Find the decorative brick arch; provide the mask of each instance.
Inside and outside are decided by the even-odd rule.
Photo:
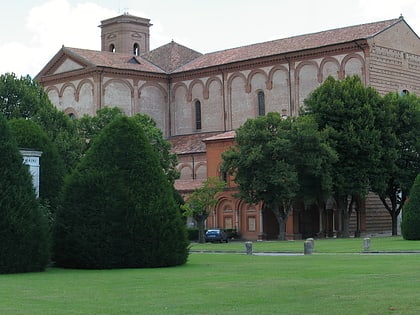
[[[209,91],[211,83],[216,82],[218,82],[220,85],[220,94],[223,95],[223,84],[219,77],[213,76],[206,81],[204,89],[204,99],[208,99],[209,97]]]
[[[94,85],[92,81],[88,79],[83,79],[78,85],[76,90],[76,94],[75,95],[76,101],[79,101],[80,93],[80,92],[82,88],[85,84],[90,85],[91,85],[92,89],[92,95],[94,95]]]
[[[256,74],[260,74],[263,75],[266,81],[266,87],[268,90],[268,77],[266,72],[261,69],[253,69],[248,75],[247,81],[246,83],[247,93],[250,93],[252,88],[251,83],[252,79]]]
[[[231,229],[235,229],[237,226],[238,219],[237,215],[237,211],[235,211],[235,200],[232,198],[225,195],[220,195],[217,203],[214,209],[212,220],[213,227],[218,228]]]
[[[355,53],[353,53],[345,56],[342,61],[340,69],[340,72],[342,76],[341,79],[344,79],[346,75],[345,68],[347,63],[352,59],[357,59],[359,62],[360,60],[361,67],[361,71],[362,79],[361,77],[362,82],[366,85],[366,71],[365,62],[364,58],[360,55]]]
[[[239,72],[235,72],[228,78],[227,85],[228,91],[231,91],[232,85],[233,80],[237,78],[242,78],[244,83],[244,87],[246,92],[249,93],[250,93],[250,91],[248,92],[247,85],[247,79],[243,73]]]
[[[46,94],[48,94],[53,91],[57,93],[57,96],[60,96],[60,92],[58,88],[55,86],[50,86],[45,90]]]
[[[131,97],[133,98],[134,94],[134,89],[132,85],[128,80],[118,79],[113,78],[104,83],[102,91],[103,96],[105,93],[105,91],[108,85],[109,85],[112,83],[121,83],[127,87],[128,87],[131,93]]]
[[[74,115],[75,118],[78,118],[78,115],[76,111],[73,107],[69,107],[64,110],[65,115],[69,116],[70,117],[72,115]]]
[[[200,80],[199,79],[195,79],[191,82],[190,82],[187,93],[187,101],[190,102],[192,101],[192,91],[194,86],[198,84],[199,85],[202,87],[203,95],[204,98],[204,93],[205,87],[204,83]]]
[[[146,82],[139,87],[138,92],[138,98],[142,97],[141,96],[141,92],[144,88],[149,87],[155,87],[164,95],[164,99],[166,103],[168,99],[168,97],[166,89],[159,84],[155,82]]]
[[[320,68],[317,62],[309,60],[310,61],[304,61],[300,63],[299,64],[296,68],[295,75],[295,81],[298,82],[299,82],[299,76],[301,69],[305,66],[315,66],[315,67],[317,70],[317,75],[318,83],[321,83],[320,78],[321,78],[320,69]]]
[[[70,82],[68,82],[62,86],[59,92],[59,97],[62,97],[65,90],[70,87],[71,88],[72,88],[74,92],[74,96],[76,100],[76,92],[77,90],[74,84]]]
[[[180,163],[177,167],[178,172],[181,174],[183,169],[187,169],[188,171],[189,176],[190,174],[190,178],[189,179],[193,178],[192,177],[193,172],[192,171],[192,166],[190,164],[186,163]]]
[[[287,75],[288,77],[289,71],[286,67],[282,65],[278,65],[270,69],[269,73],[268,74],[267,84],[267,89],[270,90],[272,89],[273,85],[273,80],[274,74],[278,71],[282,71],[286,73],[286,77]],[[290,82],[288,82],[288,85],[290,85]]]
[[[300,79],[300,75],[302,70],[305,66],[311,66],[315,68],[315,70],[316,76],[315,81],[318,85],[322,83],[321,81],[320,68],[317,62],[315,61],[303,61],[296,67],[295,76],[296,91],[294,92],[296,93],[295,98],[295,107],[297,108],[299,107],[301,102],[300,99],[306,97],[301,95],[302,89],[301,91],[302,85],[302,83]]]
[[[175,97],[177,89],[182,88],[186,89],[185,90],[185,94],[186,93],[188,92],[188,88],[186,84],[183,82],[177,82],[172,88],[172,94],[171,92],[172,97],[171,98],[171,102],[173,102],[175,101]]]
[[[323,70],[326,64],[328,63],[332,63],[336,65],[338,70],[337,77],[338,79],[342,79],[340,78],[341,72],[341,66],[339,62],[336,58],[332,57],[326,57],[321,61],[320,66],[319,74],[321,78],[321,82],[323,82],[325,80]]]

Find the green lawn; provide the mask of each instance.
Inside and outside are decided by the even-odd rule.
[[[359,253],[364,251],[364,237],[360,238],[336,239],[331,238],[315,240],[315,253]],[[399,237],[370,237],[370,252],[391,252],[418,251],[420,254],[420,242],[412,241],[407,241]],[[254,252],[291,252],[302,253],[304,248],[304,240],[296,240],[294,241],[256,241],[252,242]],[[227,244],[211,243],[200,244],[196,243],[191,243],[191,250],[196,252],[207,251],[245,252],[245,242],[239,241],[234,241]]]
[[[361,253],[362,239],[320,241],[315,242],[316,254],[304,256],[261,256],[257,255],[192,253],[186,265],[172,268],[103,270],[69,270],[53,268],[41,273],[0,275],[0,314],[196,314],[387,314],[418,314],[420,303],[418,296],[420,288],[420,254],[362,254],[355,252],[356,246]],[[411,242],[396,238],[382,238],[376,242],[389,251],[415,249],[420,246],[420,242]],[[320,252],[324,246],[329,249],[333,248],[352,247],[339,253]],[[267,242],[265,246],[282,248],[286,242]],[[302,242],[296,242],[298,248],[303,248]],[[222,246],[227,244],[205,244]],[[264,242],[258,242],[262,247]]]

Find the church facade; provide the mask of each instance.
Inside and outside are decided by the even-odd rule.
[[[248,119],[273,111],[289,116],[297,116],[304,99],[329,76],[341,79],[351,75],[359,75],[364,84],[373,87],[382,94],[392,91],[420,94],[420,39],[402,17],[395,19],[347,27],[244,46],[211,53],[203,54],[173,41],[153,50],[149,48],[151,22],[147,19],[125,14],[101,22],[101,51],[62,47],[35,78],[42,85],[55,106],[75,118],[85,115],[95,115],[96,111],[105,107],[119,107],[128,115],[139,113],[147,114],[153,118],[173,146],[173,150],[178,154],[181,177],[176,184],[176,188],[186,195],[200,185],[207,176],[220,176],[220,153],[234,143],[234,131]],[[259,205],[247,205],[233,198],[229,188],[220,198],[219,202],[208,221],[209,227],[218,227],[237,230],[246,239],[270,238],[277,232],[270,222],[274,219],[268,214],[264,214]],[[295,210],[288,224],[288,232],[291,238],[312,236],[330,229],[335,231],[340,229],[336,216],[317,211],[303,214]],[[364,215],[356,220],[357,229],[372,231],[385,228],[369,222],[369,203],[367,203]],[[378,211],[375,205],[371,211]]]

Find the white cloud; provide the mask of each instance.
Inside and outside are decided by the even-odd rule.
[[[152,26],[150,30],[150,48],[153,49],[174,40],[179,43],[204,53],[274,39],[351,25],[395,18],[402,14],[414,31],[420,33],[420,0],[357,0],[347,5],[341,5],[335,0],[321,0],[317,2],[310,0],[298,0],[290,2],[271,0],[262,0],[261,5],[271,10],[265,10],[261,19],[261,12],[252,10],[256,3],[252,0],[204,1],[198,5],[194,0],[182,0],[176,1],[156,0],[147,2],[119,0],[118,4],[129,3],[128,10],[130,14],[151,19]],[[37,0],[39,4],[28,8],[24,17],[17,0],[8,2],[9,10],[1,10],[5,27],[1,35],[0,48],[2,55],[0,59],[0,73],[13,72],[19,75],[29,74],[34,77],[59,50],[63,46],[100,50],[100,21],[121,14],[120,9],[110,10],[103,6],[113,7],[115,0]],[[28,6],[34,0],[22,1]],[[7,31],[8,26],[13,30],[13,34]],[[6,15],[13,8],[17,11]]]
[[[117,15],[117,12],[103,8],[96,4],[88,2],[79,4],[72,6],[68,0],[49,0],[43,4],[32,8],[27,17],[26,26],[27,32],[31,33],[30,41],[23,43],[9,43],[3,44],[0,48],[3,53],[0,63],[1,73],[9,72],[13,72],[19,75],[28,75],[35,76],[42,68],[58,51],[63,46],[100,50],[100,29],[98,26],[101,20]]]

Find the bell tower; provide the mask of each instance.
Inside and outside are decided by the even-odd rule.
[[[101,25],[99,26],[101,29],[101,50],[106,51],[136,55],[140,55],[149,52],[150,48],[149,29],[151,25],[149,19],[133,16],[125,12],[123,15],[101,21]]]

